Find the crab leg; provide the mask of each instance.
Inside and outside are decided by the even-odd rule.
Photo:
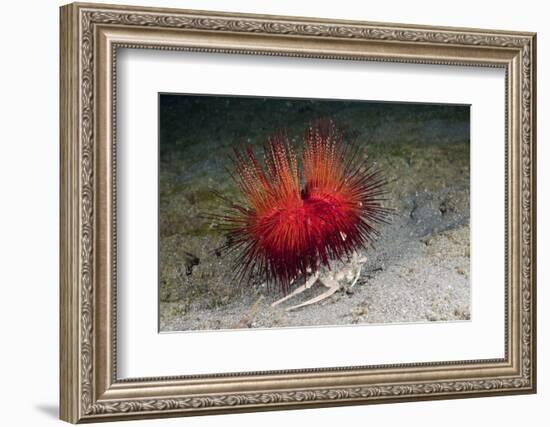
[[[337,281],[325,279],[322,283],[329,288],[327,291],[315,297],[300,304],[291,307],[286,309],[286,311],[291,311],[314,303],[319,302],[329,297],[341,288]]]
[[[359,264],[357,268],[357,272],[353,281],[351,285],[350,284],[350,288],[354,286],[357,282],[360,276],[362,268],[361,264]]]
[[[276,301],[271,304],[271,307],[274,307],[285,301],[298,294],[313,286],[313,285],[317,280],[319,275],[318,271],[308,278],[305,284],[297,288],[291,293],[280,299]]]

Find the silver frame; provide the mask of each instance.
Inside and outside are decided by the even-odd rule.
[[[61,418],[72,423],[83,422],[327,406],[528,393],[536,391],[536,260],[535,103],[536,35],[531,33],[329,20],[76,3],[61,7],[61,72],[60,89],[61,181],[60,350]],[[503,359],[240,373],[161,378],[117,379],[116,368],[116,90],[116,58],[118,48],[183,50],[232,54],[273,55],[352,60],[497,67],[506,69],[506,170],[505,285],[506,298],[505,355]]]

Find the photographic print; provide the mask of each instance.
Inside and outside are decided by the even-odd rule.
[[[470,107],[466,105],[178,94],[163,93],[159,94],[159,314],[160,332],[344,325],[460,321],[470,320]]]
[[[536,311],[536,34],[532,32],[460,28],[113,5],[71,4],[60,9],[60,361],[60,418],[71,423],[94,422],[536,393],[537,366]]]

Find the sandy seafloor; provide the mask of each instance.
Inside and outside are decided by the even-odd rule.
[[[338,103],[303,101],[170,96],[162,95],[160,105],[160,259],[159,295],[161,331],[312,326],[366,323],[424,322],[470,320],[470,173],[469,108],[465,106],[343,102]],[[324,292],[326,288],[318,284],[279,307],[269,306],[283,295],[267,287],[260,276],[241,286],[232,280],[232,257],[216,250],[224,243],[224,237],[210,218],[206,219],[201,213],[217,211],[220,202],[211,191],[216,190],[232,199],[240,197],[225,168],[232,166],[227,157],[235,145],[248,144],[258,153],[273,129],[284,127],[298,148],[308,122],[322,116],[329,116],[345,127],[348,135],[365,148],[366,161],[380,167],[390,182],[387,206],[395,209],[391,223],[380,227],[381,236],[373,246],[360,251],[366,259],[357,283],[352,289],[346,279],[341,280],[341,290],[320,303],[289,312],[284,309]],[[345,262],[334,266],[346,270]]]

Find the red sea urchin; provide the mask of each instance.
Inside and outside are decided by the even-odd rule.
[[[244,199],[244,204],[226,200],[228,209],[219,218],[227,234],[227,248],[238,252],[234,271],[241,280],[255,272],[264,276],[268,284],[275,282],[286,295],[292,282],[300,275],[314,274],[321,265],[330,267],[330,261],[341,260],[367,245],[378,233],[374,226],[385,220],[390,210],[381,206],[386,181],[377,170],[364,164],[353,145],[344,141],[344,132],[331,120],[324,119],[314,123],[306,130],[300,164],[286,134],[281,132],[269,138],[264,151],[264,169],[250,148],[235,151],[233,177]]]

